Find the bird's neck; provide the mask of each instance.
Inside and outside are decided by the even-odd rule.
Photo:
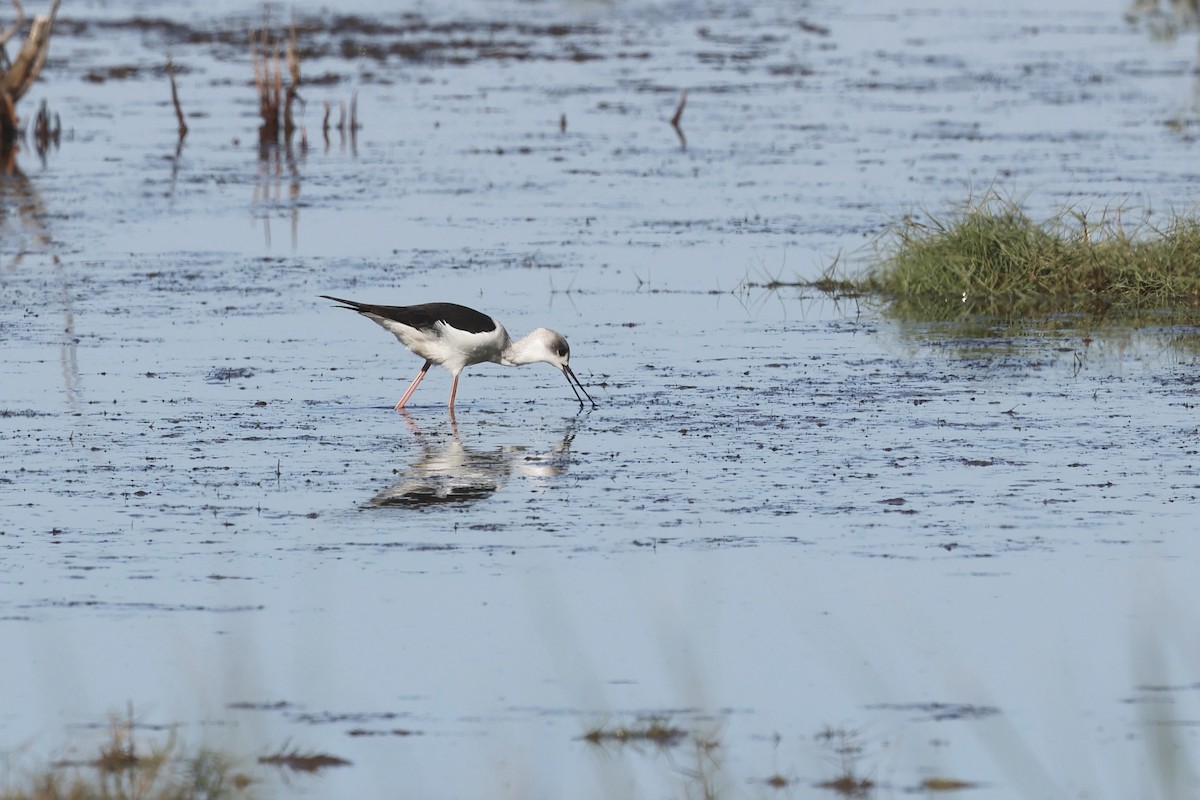
[[[533,363],[538,360],[531,346],[533,337],[532,333],[516,340],[510,340],[508,344],[500,354],[499,362],[506,366],[519,366]]]

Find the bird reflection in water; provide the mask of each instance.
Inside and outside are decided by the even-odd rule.
[[[406,421],[420,446],[420,456],[403,471],[401,479],[372,498],[369,504],[380,507],[423,507],[439,505],[464,505],[490,497],[498,491],[514,476],[537,481],[565,474],[570,462],[570,447],[574,438],[577,418],[572,418],[567,422],[561,441],[546,449],[522,445],[501,445],[489,450],[469,448],[461,441],[456,421],[450,419],[450,436],[431,436],[423,433],[406,411],[401,409]]]

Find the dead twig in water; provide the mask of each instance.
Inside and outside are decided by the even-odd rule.
[[[687,100],[687,91],[683,90],[681,97],[675,112],[670,121],[671,126],[673,127],[679,138],[681,143],[681,149],[686,150],[687,141],[680,124]]]
[[[178,137],[181,143],[188,133],[188,128],[178,95],[177,86],[175,76],[175,70],[172,58],[169,55],[166,67],[169,78],[171,93],[171,97],[178,123]]]
[[[298,87],[301,81],[295,22],[294,17],[290,27],[286,55],[290,82],[285,96],[284,107],[284,135],[286,142],[291,140],[295,127],[293,113],[294,102],[299,99]]]
[[[0,47],[2,47],[18,32],[24,21],[25,17],[24,10],[19,0],[12,0],[14,6],[16,11],[16,18],[14,22],[0,34]]]
[[[314,773],[327,768],[337,766],[349,766],[351,762],[336,756],[317,753],[303,753],[297,748],[287,749],[289,742],[287,740],[277,753],[258,757],[259,763],[288,769],[299,772]]]

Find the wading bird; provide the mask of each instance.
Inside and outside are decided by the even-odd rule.
[[[324,295],[322,297],[365,316],[393,333],[406,348],[425,359],[425,363],[396,405],[396,410],[402,410],[433,363],[438,363],[454,376],[449,401],[449,410],[453,415],[459,375],[466,366],[492,361],[506,366],[518,366],[539,362],[549,363],[562,371],[582,408],[585,396],[594,408],[596,404],[569,366],[570,351],[566,340],[557,332],[539,327],[521,339],[513,340],[497,320],[479,311],[454,303],[432,303],[409,306],[389,306],[368,304]]]

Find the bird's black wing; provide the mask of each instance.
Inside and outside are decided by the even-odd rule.
[[[496,323],[491,317],[479,311],[455,303],[431,303],[408,306],[388,306],[367,304],[324,295],[320,297],[340,304],[347,309],[395,321],[414,328],[425,330],[432,330],[437,322],[443,322],[456,329],[471,333],[486,333],[496,330]]]

